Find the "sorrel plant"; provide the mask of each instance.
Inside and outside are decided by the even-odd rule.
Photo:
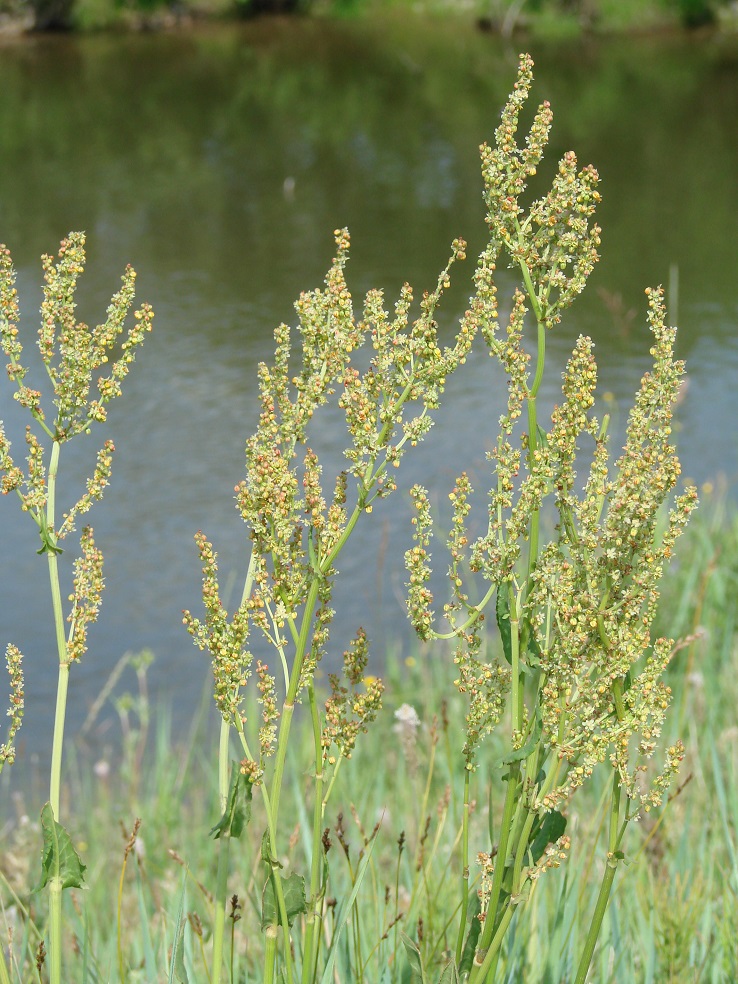
[[[500,950],[516,910],[529,899],[541,874],[562,862],[570,847],[564,808],[601,763],[612,772],[606,865],[575,983],[584,983],[615,876],[627,825],[660,803],[684,753],[680,741],[668,747],[660,775],[648,775],[647,764],[654,752],[672,692],[661,678],[673,652],[672,640],[650,638],[663,568],[697,500],[693,487],[677,497],[662,533],[659,520],[681,472],[670,438],[672,414],[684,368],[674,357],[675,329],[666,326],[662,290],[647,290],[654,367],[643,378],[628,420],[626,444],[613,469],[609,461],[606,418],[600,423],[593,414],[597,371],[591,339],[579,337],[564,373],[561,403],[554,408],[548,431],[539,422],[537,400],[544,374],[547,336],[583,287],[597,260],[601,229],[591,220],[599,199],[597,172],[590,165],[579,170],[574,153],[564,154],[549,193],[525,208],[520,199],[541,162],[553,116],[547,102],[540,106],[522,147],[518,142],[519,114],[532,86],[532,61],[523,57],[516,88],[503,113],[494,148],[481,147],[489,242],[480,257],[471,309],[489,350],[508,376],[508,399],[494,451],[486,531],[474,540],[467,529],[473,489],[463,473],[450,494],[454,514],[448,539],[450,600],[443,606],[443,625],[436,629],[428,557],[432,526],[428,493],[414,487],[416,546],[407,553],[410,617],[421,639],[455,639],[456,687],[469,698],[464,758],[466,819],[482,741],[506,719],[508,751],[489,778],[506,788],[502,818],[479,859],[483,888],[470,896],[468,840],[463,836],[461,907],[454,961],[471,982],[494,980]],[[494,271],[501,255],[520,273],[506,325],[500,326]],[[484,650],[483,617],[493,603],[503,656],[489,661]],[[546,544],[540,542],[541,516],[552,506],[556,535]],[[593,446],[587,477],[578,482],[576,468],[587,437]],[[531,321],[536,344],[532,358],[525,347],[526,328]],[[471,579],[482,601],[472,603]]]
[[[297,328],[277,327],[274,362],[259,368],[261,418],[246,447],[246,475],[236,490],[237,506],[248,528],[250,551],[239,604],[230,615],[220,588],[216,551],[202,531],[195,536],[202,568],[203,615],[183,614],[195,644],[210,654],[220,725],[214,907],[210,940],[198,919],[185,926],[183,893],[167,958],[169,980],[187,980],[182,940],[194,932],[208,982],[234,979],[233,930],[237,919],[256,918],[246,932],[263,984],[345,981],[492,982],[542,876],[562,865],[576,844],[567,828],[569,802],[599,771],[609,777],[606,861],[573,980],[585,982],[631,822],[659,805],[684,753],[679,741],[666,747],[661,771],[650,768],[671,694],[662,677],[674,648],[671,640],[651,638],[659,579],[697,498],[693,488],[674,496],[680,468],[669,434],[683,366],[674,357],[675,330],[667,327],[661,290],[647,291],[654,368],[644,376],[629,418],[623,455],[610,464],[607,420],[593,416],[597,372],[590,339],[578,338],[564,374],[561,399],[544,427],[538,401],[546,368],[546,344],[596,264],[600,231],[593,218],[599,198],[597,172],[566,153],[546,195],[525,205],[526,186],[541,164],[553,116],[547,102],[539,107],[527,137],[519,141],[519,118],[532,86],[532,60],[524,55],[493,146],[481,148],[489,238],[477,261],[472,295],[452,344],[441,346],[437,314],[455,262],[465,260],[466,244],[454,241],[449,263],[416,310],[409,285],[389,312],[380,291],[370,290],[358,315],[344,276],[350,240],[345,229],[335,232],[337,253],[322,289],[300,295]],[[415,544],[406,554],[409,617],[421,639],[453,647],[457,691],[466,703],[465,738],[450,754],[464,790],[460,828],[447,856],[456,902],[421,933],[415,888],[405,912],[399,902],[401,834],[394,885],[386,888],[385,924],[373,939],[363,939],[362,896],[381,822],[366,834],[359,858],[350,861],[340,817],[335,829],[349,868],[349,887],[342,894],[329,857],[331,837],[325,814],[353,752],[381,708],[383,681],[368,673],[369,639],[359,626],[322,698],[315,681],[319,662],[330,652],[335,582],[354,530],[397,489],[397,468],[427,434],[441,405],[446,379],[466,362],[477,335],[507,375],[507,402],[491,457],[491,482],[482,534],[473,535],[471,481],[462,473],[452,490],[447,599],[437,615],[430,587],[431,504],[428,491],[413,487]],[[102,560],[89,530],[82,535],[69,634],[65,635],[57,568],[59,543],[108,482],[111,446],[104,445],[86,493],[59,524],[55,518],[54,494],[60,444],[105,418],[105,403],[114,395],[152,316],[144,306],[97,398],[89,399],[91,373],[106,359],[133,298],[133,274],[128,273],[103,325],[91,332],[74,321],[72,298],[82,263],[81,236],[64,242],[56,268],[48,258],[39,347],[56,394],[54,423],[46,423],[38,393],[25,387],[9,256],[3,251],[2,336],[18,398],[52,444],[48,468],[34,430],[28,429],[28,473],[16,468],[2,433],[3,491],[16,491],[36,522],[49,563],[59,652],[60,682],[50,798],[44,821],[44,880],[50,885],[50,959],[52,984],[61,980],[61,889],[81,881],[83,867],[58,821],[64,700],[69,666],[85,649],[85,627],[98,613]],[[312,762],[302,835],[308,860],[304,871],[283,869],[296,819],[285,807],[288,777],[302,762],[304,730],[292,722],[299,702],[309,722]],[[239,860],[234,847],[256,814],[255,796],[265,825],[257,852],[261,873],[252,913],[229,893],[229,877]],[[326,485],[314,440],[317,417],[342,412],[347,432],[346,467]],[[22,701],[21,655],[8,649],[12,682],[11,730],[17,729]],[[519,284],[509,300],[499,301],[495,270],[501,262],[518,272]],[[471,825],[473,803],[490,796],[488,830]],[[418,716],[406,706],[397,721],[410,744]],[[120,885],[135,841],[137,824],[128,839]],[[119,979],[128,977],[119,932]],[[481,754],[492,733],[499,756]],[[422,878],[422,838],[412,868]],[[2,960],[0,982],[11,980]]]
[[[481,148],[489,240],[476,265],[475,290],[452,347],[441,351],[434,318],[451,270],[447,267],[410,322],[411,289],[404,287],[392,319],[376,290],[368,293],[358,322],[343,273],[349,236],[337,232],[339,251],[323,290],[303,295],[297,305],[301,346],[295,358],[289,328],[279,326],[274,366],[260,368],[261,420],[246,449],[247,477],[237,491],[239,509],[250,531],[251,559],[240,605],[229,621],[218,587],[215,553],[203,533],[196,536],[203,565],[204,621],[184,616],[197,644],[211,653],[222,726],[220,748],[220,860],[212,980],[219,981],[226,899],[225,876],[230,839],[241,833],[255,788],[262,794],[269,825],[262,841],[264,980],[327,980],[352,899],[345,900],[329,946],[321,956],[328,873],[321,839],[324,816],[337,771],[380,706],[381,682],[363,683],[368,643],[362,629],[344,655],[343,679],[331,674],[331,695],[321,710],[313,684],[317,664],[327,650],[336,565],[357,522],[396,487],[393,470],[429,429],[448,375],[464,362],[477,332],[508,374],[508,404],[496,446],[487,531],[472,543],[466,525],[472,491],[465,474],[456,482],[450,550],[450,601],[443,607],[444,626],[436,630],[427,553],[433,528],[428,493],[416,486],[416,545],[408,554],[410,617],[422,640],[456,638],[457,688],[469,698],[465,743],[458,761],[466,776],[456,944],[441,979],[492,980],[510,922],[547,869],[559,866],[570,848],[564,806],[602,762],[613,771],[607,862],[576,980],[584,982],[630,821],[659,803],[683,755],[680,743],[668,747],[663,771],[649,781],[645,774],[670,699],[661,678],[673,648],[669,640],[650,640],[659,577],[697,497],[691,488],[677,499],[664,535],[658,533],[658,513],[675,486],[680,466],[669,441],[671,415],[683,367],[673,358],[674,330],[666,327],[661,291],[648,292],[655,368],[644,378],[630,417],[626,448],[610,474],[606,424],[592,416],[597,371],[589,338],[579,338],[564,376],[563,397],[546,432],[538,421],[537,400],[544,374],[546,337],[583,287],[596,262],[600,230],[591,220],[599,197],[597,172],[566,153],[549,192],[525,210],[519,201],[542,159],[553,115],[547,103],[540,106],[523,147],[517,144],[518,117],[532,84],[532,60],[524,56],[493,147]],[[295,703],[302,698],[309,704],[315,743],[311,869],[306,876],[280,874],[280,799]],[[508,711],[509,752],[484,780],[507,788],[500,827],[480,852],[481,883],[471,884],[467,819],[481,743]],[[331,502],[325,499],[319,459],[308,443],[308,424],[335,390],[348,430],[347,469],[336,477]],[[251,732],[240,708],[256,649],[265,642],[274,650],[275,673],[258,657],[255,668],[262,710],[261,729]],[[522,275],[507,324],[500,329],[494,271],[502,253]],[[483,656],[483,614],[493,601],[504,653],[499,660]],[[582,437],[595,444],[588,477],[578,486],[575,469]],[[488,582],[481,603],[473,604],[462,573],[466,568]],[[540,544],[541,517],[549,501],[557,514],[552,542]],[[406,937],[408,959],[422,980],[422,952]],[[526,325],[534,321],[536,345],[533,363],[524,346]],[[236,731],[243,759],[231,768],[229,732]],[[355,355],[365,343],[374,350],[366,370],[357,369]],[[302,920],[301,946],[295,944],[291,926]],[[452,259],[463,259],[465,243],[455,241]],[[515,432],[524,412],[527,429]]]
[[[92,329],[75,318],[75,291],[85,263],[84,234],[74,233],[61,243],[56,265],[51,256],[43,256],[44,287],[38,345],[51,388],[53,410],[44,409],[41,391],[29,387],[25,381],[29,369],[22,364],[23,349],[18,330],[19,313],[14,270],[8,248],[0,245],[0,344],[9,361],[6,368],[9,380],[16,385],[14,397],[31,418],[25,437],[28,450],[25,472],[15,463],[4,428],[0,425],[0,466],[3,494],[16,492],[23,511],[33,519],[42,543],[38,553],[47,557],[58,664],[58,682],[51,755],[49,799],[41,814],[44,839],[41,887],[48,886],[50,981],[59,984],[62,979],[62,925],[61,902],[63,888],[82,886],[84,868],[60,819],[60,799],[65,718],[70,667],[87,651],[87,627],[97,619],[103,587],[103,556],[94,539],[92,526],[85,526],[80,537],[80,554],[73,564],[73,587],[66,619],[59,572],[60,545],[74,531],[77,518],[87,513],[94,501],[101,499],[110,477],[114,446],[108,439],[98,452],[95,467],[80,498],[57,520],[57,483],[62,445],[79,435],[89,434],[93,425],[106,421],[108,403],[121,393],[121,384],[147,331],[151,328],[153,313],[146,304],[138,311],[107,374],[96,379],[96,393],[91,393],[93,374],[106,364],[119,339],[135,295],[135,272],[129,266],[122,278],[122,288],[112,297],[105,322]],[[8,662],[14,689],[12,730],[17,731],[18,709],[23,706],[19,651],[9,646]]]

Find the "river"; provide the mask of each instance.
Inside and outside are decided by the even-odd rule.
[[[156,655],[150,686],[188,719],[208,678],[207,659],[194,648],[181,623],[182,608],[198,609],[200,572],[192,534],[204,529],[220,553],[224,584],[244,576],[247,541],[232,493],[243,472],[243,447],[257,416],[256,365],[271,354],[273,326],[294,319],[292,303],[300,292],[320,284],[333,254],[332,229],[347,225],[353,235],[348,281],[357,300],[370,286],[382,286],[391,304],[405,279],[419,291],[433,285],[456,235],[478,250],[484,233],[477,145],[491,137],[515,74],[517,48],[458,20],[365,22],[273,19],[238,25],[213,25],[181,33],[20,39],[0,45],[0,240],[8,244],[17,264],[27,350],[32,351],[40,296],[40,257],[72,228],[88,231],[88,266],[80,293],[80,317],[97,323],[127,261],[137,268],[139,297],[154,304],[156,323],[105,429],[118,445],[111,489],[89,516],[106,559],[106,591],[99,623],[90,632],[90,652],[72,674],[68,727],[73,735],[121,654],[150,647]],[[597,166],[602,178],[602,260],[587,290],[549,340],[553,376],[543,402],[554,399],[553,383],[578,332],[596,340],[602,385],[620,425],[648,358],[644,287],[664,283],[680,326],[678,354],[688,360],[689,384],[678,412],[678,441],[685,474],[700,484],[738,475],[738,253],[735,242],[738,200],[738,44],[727,41],[646,37],[528,45],[536,62],[535,100],[549,99],[556,115],[546,175],[567,148]],[[466,467],[483,493],[502,390],[481,350],[449,386],[443,418],[403,473],[400,491],[356,535],[355,548],[342,560],[334,659],[359,623],[367,629],[379,663],[388,647],[402,653],[414,645],[402,611],[403,552],[410,542],[407,487],[421,479],[442,503],[456,473]],[[46,571],[35,527],[9,498],[0,502],[3,560],[0,576],[0,642],[15,642],[26,654],[27,714],[20,744],[28,753],[48,748],[56,675]],[[62,489],[74,494],[76,470],[87,467],[104,435],[102,430],[62,456]],[[441,313],[449,336],[470,292],[468,262]],[[0,412],[16,448],[22,447],[22,421],[6,384],[0,387]],[[318,437],[328,466],[340,467],[340,432],[334,426]]]

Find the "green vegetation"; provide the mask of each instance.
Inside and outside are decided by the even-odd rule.
[[[653,364],[635,397],[622,456],[609,463],[608,420],[592,416],[597,375],[589,338],[577,340],[547,430],[537,403],[548,339],[585,285],[598,257],[598,172],[565,153],[549,192],[531,203],[525,194],[547,146],[552,114],[544,102],[522,140],[518,120],[532,86],[532,61],[525,55],[492,145],[481,148],[488,238],[475,267],[472,296],[452,344],[441,348],[437,318],[453,265],[466,259],[462,240],[413,319],[413,291],[406,285],[390,313],[379,290],[367,293],[359,321],[344,276],[350,240],[342,229],[324,289],[300,295],[297,330],[278,326],[274,361],[259,367],[260,420],[246,447],[246,476],[235,492],[251,549],[239,605],[229,615],[220,591],[216,552],[202,531],[194,536],[201,560],[203,615],[184,614],[186,628],[212,661],[219,732],[215,741],[202,726],[177,750],[162,723],[153,750],[147,742],[146,655],[135,658],[142,692],[119,705],[125,740],[115,783],[103,762],[76,780],[61,774],[68,669],[86,650],[85,626],[98,615],[103,561],[89,528],[82,532],[65,632],[59,575],[61,542],[108,484],[112,447],[105,443],[84,496],[56,523],[55,494],[60,452],[67,440],[103,422],[153,315],[144,304],[121,345],[120,337],[134,294],[129,270],[103,324],[91,330],[74,318],[74,291],[84,263],[83,237],[71,234],[55,263],[47,256],[39,348],[54,394],[52,415],[25,381],[12,263],[2,248],[0,332],[18,402],[29,415],[27,472],[16,466],[4,431],[0,440],[4,493],[16,493],[38,528],[48,563],[59,653],[59,681],[49,797],[40,824],[15,824],[3,854],[1,982],[78,980],[448,982],[585,980],[591,967],[604,980],[680,980],[695,972],[732,973],[731,891],[735,891],[732,772],[719,753],[733,693],[718,687],[710,710],[695,667],[708,630],[711,648],[699,668],[723,677],[732,660],[736,526],[719,527],[724,556],[714,550],[718,532],[704,523],[691,530],[691,557],[662,582],[662,575],[697,499],[694,488],[675,495],[680,466],[669,438],[683,367],[673,356],[675,329],[667,327],[661,290],[647,290]],[[483,535],[468,529],[473,490],[462,473],[451,492],[448,599],[437,617],[429,589],[432,522],[428,493],[415,486],[415,545],[407,554],[409,616],[423,644],[411,665],[388,664],[387,683],[369,673],[369,642],[361,627],[345,650],[341,673],[318,674],[330,650],[333,586],[353,533],[396,490],[395,471],[429,431],[450,373],[460,371],[479,343],[508,373],[508,399],[494,451]],[[333,411],[346,419],[346,462],[326,500],[321,464],[308,443],[322,414]],[[11,733],[22,723],[22,656],[9,646]],[[508,262],[521,279],[511,297],[498,297],[494,272]],[[701,785],[693,799],[688,775],[671,782],[685,756]],[[112,353],[112,366],[91,397],[93,375]],[[0,767],[13,763],[12,733],[1,751]],[[703,817],[696,853],[691,818]],[[31,866],[43,842],[40,878]]]
[[[738,702],[735,609],[731,602],[738,584],[738,517],[715,495],[703,495],[704,503],[682,540],[679,559],[664,577],[662,612],[656,631],[696,637],[675,656],[668,679],[676,694],[667,734],[685,737],[686,758],[667,807],[631,831],[627,865],[620,871],[609,918],[605,920],[593,970],[594,981],[633,984],[736,979],[734,916],[738,886],[735,862],[738,773],[735,709]],[[203,835],[212,824],[218,784],[210,766],[213,735],[207,726],[207,699],[185,742],[174,742],[168,714],[147,704],[144,657],[140,664],[141,692],[117,699],[125,741],[120,761],[71,760],[61,798],[76,806],[69,818],[74,843],[88,863],[88,891],[65,893],[67,953],[82,967],[85,937],[95,943],[88,955],[88,980],[117,981],[117,895],[129,838],[137,817],[142,818],[123,876],[122,944],[132,982],[167,978],[146,973],[147,948],[154,967],[164,967],[187,869],[185,956],[201,967],[199,924],[208,948],[213,909],[208,889],[217,876],[209,840]],[[372,729],[376,740],[360,742],[340,776],[325,820],[333,845],[328,856],[337,897],[350,885],[350,871],[377,819],[382,821],[357,913],[366,934],[386,910],[387,925],[395,915],[384,894],[388,885],[407,915],[414,888],[419,897],[412,926],[404,916],[396,933],[434,925],[453,893],[443,864],[458,832],[464,780],[456,767],[463,703],[452,687],[453,666],[424,646],[404,663],[389,656],[383,707]],[[568,820],[584,846],[563,864],[561,885],[543,878],[505,964],[526,981],[564,981],[578,954],[582,931],[576,912],[593,898],[588,873],[604,863],[596,840],[603,815],[600,785],[583,791]],[[26,946],[28,980],[39,980],[31,966],[40,935],[22,916],[28,905],[40,921],[39,901],[27,892],[38,878],[40,825],[16,800],[13,823],[5,826],[0,844],[2,939],[14,929],[17,955]],[[255,801],[254,816],[233,863],[227,893],[237,896],[243,917],[229,927],[226,957],[230,963],[232,926],[234,980],[260,980],[252,966],[252,941],[246,925],[260,906],[257,862],[263,817]],[[310,755],[292,761],[285,786],[285,812],[297,822],[304,817]],[[298,836],[287,844],[283,860],[289,868],[304,864],[305,842]],[[310,749],[311,726],[302,715],[296,720],[297,748]],[[471,821],[483,833],[487,822],[487,801],[478,802]],[[406,711],[396,716],[406,702],[416,710],[420,723],[416,729]],[[335,833],[340,813],[348,857]],[[193,971],[190,982],[208,979]],[[489,760],[498,753],[493,737]]]
[[[0,13],[30,16],[32,25],[39,30],[98,29],[102,28],[149,26],[167,27],[204,17],[248,17],[279,14],[306,14],[361,17],[394,12],[415,16],[419,15],[465,16],[475,18],[481,29],[496,31],[508,36],[517,30],[530,30],[546,36],[563,36],[588,31],[652,30],[680,26],[692,29],[732,20],[730,0],[471,0],[461,8],[456,0],[332,0],[187,0],[182,4],[171,0],[0,0]]]

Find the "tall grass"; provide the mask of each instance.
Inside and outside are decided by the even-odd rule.
[[[592,976],[602,982],[726,981],[738,976],[734,939],[736,892],[734,861],[738,758],[735,741],[735,707],[738,703],[736,630],[731,598],[738,575],[738,516],[720,496],[703,493],[704,506],[685,535],[679,561],[663,579],[664,615],[676,611],[686,630],[701,629],[688,665],[689,650],[681,650],[669,671],[677,708],[683,706],[688,728],[670,725],[685,736],[686,756],[682,774],[663,813],[635,830],[628,864],[614,893],[612,918],[605,922]],[[182,860],[188,859],[186,958],[190,981],[204,980],[197,919],[203,923],[206,947],[212,910],[206,886],[214,876],[213,859],[203,832],[210,824],[217,784],[210,765],[213,724],[202,712],[185,738],[173,738],[171,714],[160,704],[150,708],[144,688],[122,703],[121,730],[127,738],[123,760],[93,762],[89,753],[72,748],[65,790],[76,808],[69,824],[74,842],[87,856],[89,889],[66,898],[71,980],[81,980],[85,938],[90,946],[88,980],[117,980],[117,878],[122,869],[126,841],[137,816],[143,819],[126,871],[121,915],[123,947],[129,966],[139,968],[129,980],[160,979],[146,976],[142,918],[148,926],[155,967],[163,968],[181,890]],[[351,768],[342,772],[327,825],[333,828],[342,812],[351,859],[364,844],[351,806],[368,831],[380,817],[382,824],[357,914],[368,927],[382,915],[388,885],[408,905],[417,876],[415,856],[430,815],[422,873],[424,887],[416,918],[432,925],[448,887],[439,853],[454,842],[460,828],[461,778],[455,765],[459,737],[451,724],[463,707],[451,688],[452,668],[420,646],[405,661],[387,653],[385,703],[374,724],[382,741],[382,757],[367,743],[358,743]],[[570,823],[582,831],[590,847],[567,862],[562,884],[545,883],[509,954],[508,980],[562,981],[570,978],[582,932],[579,893],[591,898],[588,869],[602,863],[593,840],[600,822],[598,790],[585,790]],[[26,959],[27,975],[10,979],[38,979],[31,971],[38,930],[29,928],[24,955],[22,908],[37,874],[39,826],[20,797],[4,799],[0,863],[2,874],[2,934],[15,925],[16,956]],[[244,845],[229,877],[229,895],[237,895],[247,914],[233,925],[234,980],[259,981],[259,970],[244,923],[254,902],[253,858],[259,847],[256,835]],[[289,810],[300,829],[291,856],[304,852],[306,825],[303,792],[307,759],[293,761],[285,787]],[[415,708],[420,722],[412,742],[404,742],[395,713],[406,704]],[[340,847],[328,854],[337,878],[349,880],[348,863]],[[157,722],[148,743],[138,713]],[[295,725],[306,748],[311,730],[302,718]],[[474,821],[483,826],[487,802],[479,802]],[[425,808],[423,801],[432,758],[433,770]],[[146,770],[137,767],[141,754],[146,754]],[[405,845],[400,854],[397,843],[404,829]],[[705,583],[702,596],[694,588],[695,581]],[[433,716],[438,718],[437,736],[432,735]]]
[[[103,559],[88,528],[83,532],[65,630],[59,575],[60,542],[108,484],[112,447],[105,443],[86,491],[59,523],[54,485],[63,443],[102,422],[153,317],[144,305],[92,398],[93,376],[118,340],[134,294],[130,270],[102,325],[91,330],[74,317],[74,290],[84,262],[83,237],[73,234],[44,265],[46,284],[38,342],[54,395],[48,421],[39,392],[26,386],[10,255],[2,251],[2,339],[19,404],[31,415],[26,472],[15,465],[4,430],[0,434],[3,492],[15,492],[36,524],[48,563],[58,646],[59,681],[49,800],[41,813],[43,897],[29,891],[29,822],[16,825],[3,879],[6,952],[0,959],[0,981],[136,981],[449,982],[623,980],[690,968],[702,924],[656,918],[663,863],[687,850],[668,817],[679,815],[695,782],[674,779],[687,750],[667,719],[677,659],[689,686],[700,682],[696,664],[716,581],[687,566],[673,578],[664,636],[657,631],[657,603],[664,571],[697,499],[694,488],[675,494],[680,467],[670,438],[681,373],[660,290],[647,290],[653,364],[635,396],[623,454],[611,464],[606,421],[593,417],[596,371],[590,339],[578,338],[564,376],[561,402],[544,425],[536,400],[546,369],[547,334],[556,331],[597,262],[598,174],[566,153],[547,195],[528,202],[527,183],[543,159],[552,120],[549,104],[540,105],[527,136],[519,137],[519,116],[532,88],[532,60],[525,55],[492,145],[481,148],[489,240],[478,259],[469,303],[452,345],[441,349],[437,321],[452,266],[466,259],[463,240],[453,242],[451,259],[413,316],[413,291],[406,285],[390,313],[379,290],[368,292],[359,318],[345,280],[349,233],[336,231],[337,253],[322,289],[300,295],[297,328],[277,327],[274,362],[259,366],[260,419],[246,446],[246,475],[235,494],[251,551],[239,604],[230,614],[221,598],[216,550],[201,531],[194,536],[202,569],[202,615],[184,612],[185,627],[212,662],[218,736],[197,733],[177,756],[163,722],[150,749],[145,654],[135,658],[141,693],[118,705],[124,737],[120,778],[113,785],[103,763],[79,783],[90,816],[60,817],[75,783],[62,774],[64,714],[70,666],[86,652],[85,626],[98,615]],[[344,651],[342,671],[322,679],[319,665],[331,646],[332,595],[342,552],[351,550],[352,534],[396,489],[395,471],[431,429],[449,373],[462,371],[477,335],[508,375],[508,397],[492,459],[486,532],[475,540],[467,527],[473,492],[464,473],[453,486],[448,595],[438,613],[429,589],[432,524],[428,492],[415,486],[415,546],[407,553],[408,614],[423,644],[410,667],[388,666],[394,714],[381,711],[387,685],[371,672],[369,641],[360,626]],[[692,742],[689,754],[708,756],[719,836],[734,891],[736,874],[731,763]],[[337,405],[347,423],[346,467],[325,486],[320,461],[308,442],[327,403]],[[9,764],[22,706],[22,656],[10,648],[11,728],[1,764]],[[510,299],[498,299],[494,272],[501,261],[517,269],[521,283]],[[700,716],[682,683],[675,724],[696,727]],[[675,872],[674,895],[687,901],[687,870]],[[714,532],[691,547],[709,555]],[[701,569],[721,563],[713,553]]]

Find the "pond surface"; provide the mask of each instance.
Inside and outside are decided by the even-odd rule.
[[[257,414],[256,365],[271,354],[274,325],[295,319],[291,303],[300,291],[320,285],[333,253],[332,230],[347,224],[354,240],[348,280],[357,300],[372,285],[386,288],[389,305],[406,279],[419,291],[434,284],[454,236],[467,238],[472,256],[484,240],[477,147],[492,134],[515,74],[517,49],[455,21],[366,24],[292,20],[207,28],[188,34],[25,39],[0,46],[0,237],[15,255],[30,353],[40,297],[40,257],[72,228],[88,231],[88,267],[80,293],[80,317],[97,323],[127,261],[138,269],[139,297],[155,305],[155,329],[111,414],[109,431],[117,446],[112,488],[90,516],[106,558],[107,591],[88,654],[71,679],[69,726],[73,734],[122,653],[149,647],[156,653],[150,685],[187,720],[204,688],[209,666],[180,625],[182,608],[198,609],[200,572],[192,536],[202,528],[219,550],[224,583],[232,576],[234,597],[246,563],[247,538],[233,503],[233,488],[242,476],[243,448]],[[578,332],[596,339],[602,386],[621,405],[620,424],[648,358],[644,286],[669,283],[691,381],[679,410],[679,444],[686,475],[699,482],[738,475],[738,254],[735,243],[738,189],[738,51],[726,42],[628,38],[554,46],[531,42],[537,77],[534,99],[551,101],[556,117],[545,178],[567,148],[598,167],[602,178],[603,257],[587,291],[551,338],[551,366],[560,369]],[[410,542],[407,487],[421,479],[442,503],[457,471],[468,469],[483,494],[488,470],[485,460],[501,405],[500,381],[481,351],[448,387],[445,416],[404,471],[400,491],[358,531],[354,549],[340,564],[346,584],[337,596],[334,659],[360,623],[374,641],[374,658],[413,646],[404,618],[402,553]],[[27,752],[47,749],[56,677],[45,562],[36,555],[37,529],[12,500],[0,501],[4,566],[0,574],[0,642],[14,641],[27,654],[27,715],[21,743]],[[441,310],[449,336],[470,292],[471,262],[457,269],[456,286]],[[62,479],[91,462],[103,432],[62,456]],[[18,449],[23,429],[7,385],[0,387],[0,413]],[[318,438],[328,469],[340,467],[340,431],[330,428]]]

